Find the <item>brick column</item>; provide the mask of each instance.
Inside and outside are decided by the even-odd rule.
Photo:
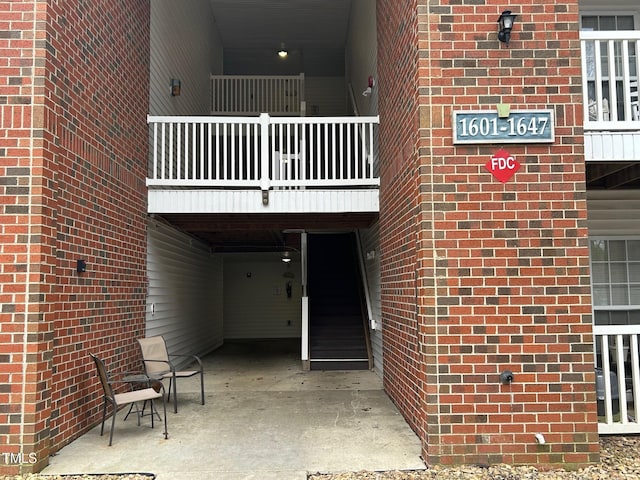
[[[508,48],[497,40],[497,20],[506,4],[490,0],[475,2],[396,2],[378,1],[382,186],[381,221],[386,388],[424,441],[425,458],[431,463],[523,463],[576,466],[598,461],[598,449],[583,152],[580,53],[578,37],[578,2],[543,1],[511,8],[519,16]],[[553,109],[556,122],[556,138],[552,144],[500,144],[454,145],[451,121],[452,110],[495,110],[497,103],[508,103],[512,109]],[[505,148],[523,165],[513,178],[504,183],[493,178],[484,165],[499,148]],[[498,378],[504,369],[514,372],[514,383],[501,385]],[[534,434],[542,432],[547,443],[538,445]]]
[[[44,94],[43,81],[45,48],[45,12],[41,2],[15,2],[1,1],[0,6],[0,58],[3,74],[0,84],[0,113],[2,136],[0,149],[0,283],[0,473],[28,472],[46,465],[49,445],[49,432],[52,331],[50,309],[55,257],[55,229],[51,217],[50,155],[45,152],[45,136],[43,132],[43,112]]]
[[[100,419],[100,389],[88,352],[98,353],[111,365],[124,369],[137,363],[136,338],[144,334],[146,261],[146,174],[148,151],[149,4],[147,0],[78,2],[0,1],[0,58],[4,74],[0,83],[0,111],[3,133],[0,148],[0,431],[0,473],[25,473],[41,470],[48,462],[48,455],[89,429]],[[87,272],[76,272],[77,260],[86,260]]]

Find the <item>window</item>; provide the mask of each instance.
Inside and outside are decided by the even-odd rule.
[[[640,239],[592,239],[590,243],[591,263],[592,271],[591,275],[594,312],[594,321],[598,325],[640,324]]]
[[[634,15],[583,15],[581,18],[581,29],[599,31],[613,31],[634,30]]]

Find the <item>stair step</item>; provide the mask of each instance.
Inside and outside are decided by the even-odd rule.
[[[368,370],[369,366],[368,361],[340,360],[318,361],[310,360],[310,370],[329,370],[333,371],[338,370]]]

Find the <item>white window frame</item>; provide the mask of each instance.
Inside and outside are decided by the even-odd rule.
[[[594,260],[593,256],[592,243],[596,241],[623,241],[627,242],[631,241],[640,242],[640,236],[593,236],[589,238],[589,257],[591,273],[590,278],[592,293],[592,306],[594,313],[593,320],[594,326],[596,323],[595,312],[627,312],[640,311],[640,295],[634,300],[639,303],[631,303],[631,296],[628,297],[628,304],[616,304],[612,303],[613,297],[609,295],[611,304],[607,305],[600,305],[596,304],[596,300],[594,280]],[[627,273],[626,286],[630,294],[630,284],[637,284],[640,288],[640,281],[635,282],[631,282],[629,276],[629,259],[625,252],[625,261]],[[613,284],[609,275],[608,286],[610,290]],[[600,262],[610,265],[611,261],[609,258],[606,262]],[[634,262],[640,263],[640,259]],[[640,324],[640,318],[637,323]],[[636,324],[630,322],[628,324]],[[596,285],[603,285],[599,283]]]

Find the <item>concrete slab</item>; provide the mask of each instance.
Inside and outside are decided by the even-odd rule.
[[[408,470],[424,468],[419,441],[382,389],[381,379],[371,371],[303,372],[295,345],[268,342],[256,344],[229,344],[204,359],[206,406],[199,405],[199,384],[196,378],[179,380],[179,412],[175,415],[167,403],[169,439],[164,441],[160,422],[151,430],[149,417],[145,417],[139,428],[133,416],[123,422],[124,412],[119,412],[112,446],[108,447],[108,424],[104,436],[99,436],[99,425],[54,455],[44,473],[92,473],[147,472],[156,474],[159,480],[247,479],[302,480],[310,473],[367,470]]]

